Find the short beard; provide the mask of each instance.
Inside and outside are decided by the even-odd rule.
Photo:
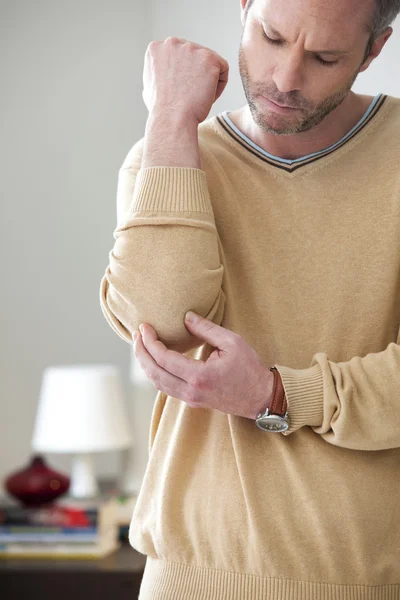
[[[251,90],[251,81],[249,76],[247,62],[244,55],[241,39],[239,51],[239,69],[244,91],[249,107],[253,119],[260,129],[274,135],[280,136],[285,135],[291,135],[307,131],[318,125],[324,118],[341,104],[347,96],[361,69],[362,64],[365,62],[365,58],[360,66],[343,89],[326,98],[315,108],[298,120],[283,119],[279,125],[273,126],[267,122],[267,118],[258,108]],[[266,90],[264,93],[260,92],[268,98],[268,93]]]

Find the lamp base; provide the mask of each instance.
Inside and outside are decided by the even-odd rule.
[[[22,469],[11,473],[4,481],[4,486],[8,493],[27,506],[40,506],[53,501],[67,492],[70,484],[70,478],[66,475],[60,473],[48,466],[43,456],[39,454],[33,454],[31,458],[29,465]]]
[[[93,458],[91,454],[85,453],[87,454],[78,454],[74,456],[71,471],[71,480],[69,492],[70,496],[74,498],[91,498],[99,496],[100,492],[94,473]]]

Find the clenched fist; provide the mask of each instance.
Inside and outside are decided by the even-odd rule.
[[[149,111],[173,112],[201,123],[206,119],[214,102],[219,98],[227,85],[229,73],[229,63],[215,52],[201,45],[175,37],[168,37],[164,42],[152,41],[149,45],[146,52],[143,79],[144,88],[143,93],[143,99]]]

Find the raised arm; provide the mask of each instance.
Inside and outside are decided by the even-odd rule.
[[[165,78],[154,76],[149,88],[153,92],[147,96],[149,115],[144,138],[138,141],[129,152],[119,172],[117,198],[117,227],[114,232],[115,244],[109,255],[109,263],[100,285],[100,302],[105,317],[110,325],[121,338],[131,344],[133,333],[143,321],[151,324],[157,332],[159,339],[171,349],[185,352],[199,345],[200,341],[188,332],[184,324],[184,314],[190,309],[219,324],[222,320],[225,298],[222,288],[223,272],[219,243],[205,171],[201,170],[198,142],[198,124],[207,116],[210,106],[204,107],[211,90],[213,103],[217,92],[221,93],[218,74],[225,71],[213,53],[196,45],[188,45],[169,38],[161,49],[156,41],[149,46],[147,68],[152,64],[155,72],[173,64],[180,65],[179,78],[188,87],[187,91],[179,89],[177,70],[169,71],[169,88],[165,88]],[[197,83],[199,90],[197,96],[193,87],[199,75],[207,78],[208,87]],[[174,94],[185,102],[172,102]],[[184,64],[191,68],[195,73],[185,72]]]

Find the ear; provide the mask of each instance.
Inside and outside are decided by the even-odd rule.
[[[389,27],[376,39],[371,48],[370,54],[364,62],[360,72],[362,72],[366,70],[372,62],[381,52],[384,46],[393,33],[393,27]]]

